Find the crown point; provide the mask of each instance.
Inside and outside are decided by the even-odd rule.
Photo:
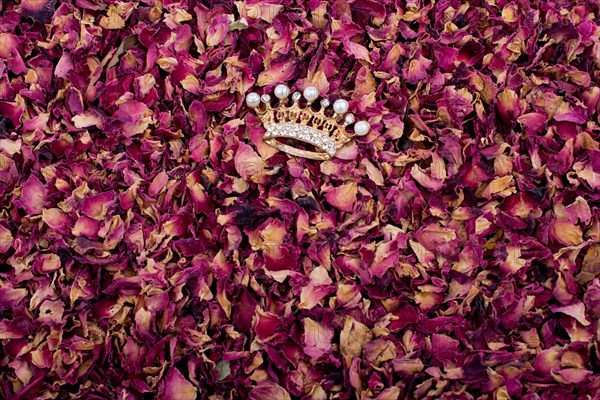
[[[314,101],[319,97],[320,93],[318,89],[314,86],[309,86],[304,89],[303,94],[306,99],[310,104]]]
[[[271,100],[271,96],[268,94],[263,94],[261,97],[261,101],[264,103],[269,103]]]
[[[258,107],[258,106],[260,103],[260,97],[257,93],[253,92],[251,93],[249,93],[246,97],[246,103],[249,107],[254,108]]]
[[[288,86],[284,84],[280,84],[275,87],[274,93],[276,97],[280,99],[284,99],[288,97],[290,93],[290,90]]]
[[[295,101],[299,101],[301,97],[301,93],[297,91],[293,93],[292,98]]]
[[[320,102],[321,106],[324,108],[328,107],[330,104],[329,100],[326,99],[322,99]]]
[[[347,112],[349,108],[349,104],[346,100],[342,99],[339,99],[334,102],[333,106],[334,112],[341,115],[346,113]]]
[[[350,113],[345,116],[345,120],[347,124],[351,124],[355,122],[355,118],[353,114],[351,113]]]
[[[358,121],[354,126],[354,130],[356,135],[359,136],[364,136],[369,133],[370,128],[370,124],[366,121]]]

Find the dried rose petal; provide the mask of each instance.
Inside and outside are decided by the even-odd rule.
[[[23,184],[20,202],[26,212],[33,215],[42,213],[45,202],[46,190],[41,181],[36,176],[30,176]]]
[[[170,399],[193,400],[197,398],[198,389],[190,382],[189,382],[177,368],[170,368],[161,384],[162,391],[159,388],[159,394],[158,398],[166,400]]]
[[[598,64],[600,10],[595,2],[466,2],[443,0],[437,2],[252,0],[204,2],[161,1],[125,2],[26,0],[0,2],[0,364],[0,398],[269,400],[314,399],[575,399],[591,397],[599,390],[598,323],[600,316],[600,145]],[[266,144],[260,117],[244,102],[247,93],[270,94],[272,108],[281,104],[272,91],[285,83],[293,93],[315,85],[322,94],[311,107],[318,113],[320,100],[346,99],[354,118],[370,122],[370,134],[353,138],[326,162],[288,155]],[[311,146],[290,140],[286,143],[312,150]]]

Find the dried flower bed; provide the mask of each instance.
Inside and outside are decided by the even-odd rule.
[[[600,390],[600,223],[599,219],[600,159],[598,118],[600,91],[600,5],[594,1],[367,1],[149,1],[0,1],[0,397],[8,399],[315,399],[589,399]],[[264,144],[258,118],[244,107],[244,95],[251,89],[268,92],[280,81],[300,90],[312,83],[330,100],[348,98],[352,112],[371,123],[371,132],[347,145],[333,161],[322,162],[292,158]]]

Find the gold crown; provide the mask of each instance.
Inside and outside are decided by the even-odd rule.
[[[355,136],[364,136],[370,131],[370,124],[366,121],[355,122],[354,114],[348,113],[349,104],[346,100],[338,99],[333,104],[333,113],[329,112],[327,108],[330,104],[326,98],[320,101],[321,108],[316,112],[311,105],[320,95],[319,91],[315,86],[310,86],[304,89],[303,96],[307,103],[306,107],[300,107],[300,101],[303,95],[296,91],[292,96],[292,105],[287,105],[290,90],[288,86],[280,84],[275,87],[274,94],[279,100],[279,104],[276,108],[271,106],[271,97],[268,93],[261,96],[253,92],[246,95],[246,104],[256,110],[266,130],[264,137],[265,142],[271,146],[292,155],[318,160],[328,160],[335,156],[336,151]],[[305,150],[280,141],[285,139],[290,143],[296,141],[305,142],[315,147],[316,151]],[[347,127],[354,123],[354,133],[347,132]]]

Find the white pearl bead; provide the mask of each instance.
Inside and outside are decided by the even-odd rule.
[[[309,103],[312,102],[318,98],[320,94],[319,90],[315,87],[314,86],[310,86],[306,88],[305,88],[303,92],[303,94],[306,99]]]
[[[349,107],[349,105],[347,101],[343,99],[337,99],[333,104],[333,108],[335,113],[340,114],[344,114],[348,111]]]
[[[276,97],[280,99],[284,99],[288,97],[290,93],[290,90],[288,86],[283,84],[280,84],[275,87],[274,93]]]
[[[359,136],[363,136],[369,133],[370,128],[370,124],[366,121],[358,121],[354,126],[354,130],[356,135]]]
[[[246,103],[249,107],[254,108],[258,107],[258,106],[260,103],[260,97],[257,93],[251,92],[253,93],[249,93],[246,97]]]

